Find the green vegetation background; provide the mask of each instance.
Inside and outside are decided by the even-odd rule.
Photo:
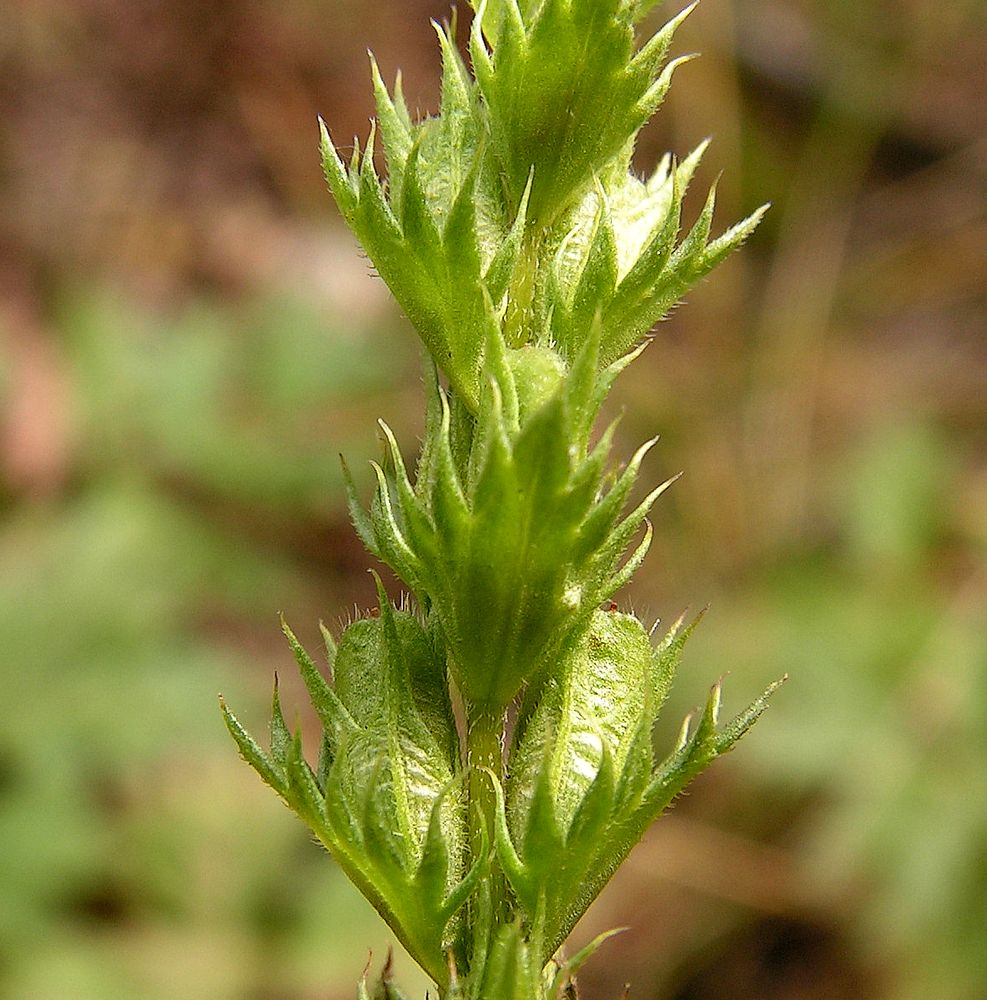
[[[449,12],[432,0],[232,0],[215,6],[191,0],[15,0],[0,7],[0,880],[0,996],[14,1000],[333,1000],[350,997],[371,947],[381,962],[389,941],[377,918],[235,754],[215,705],[221,688],[252,728],[262,727],[273,669],[283,672],[282,703],[312,725],[279,633],[277,611],[314,647],[319,617],[334,627],[375,598],[343,507],[337,452],[359,471],[376,452],[373,421],[382,414],[414,450],[422,398],[412,335],[341,228],[319,174],[315,114],[323,113],[338,136],[365,131],[372,104],[364,49],[373,47],[388,77],[402,65],[409,102],[427,112],[435,103],[438,53],[427,19]],[[619,389],[626,449],[659,430],[650,479],[687,472],[656,511],[656,545],[626,600],[657,617],[713,606],[689,652],[669,722],[700,700],[707,681],[729,671],[728,700],[738,706],[785,670],[793,677],[757,731],[654,828],[577,934],[628,924],[582,976],[587,1000],[611,1000],[629,980],[641,1000],[977,1000],[987,992],[987,127],[987,16],[980,0],[849,3],[838,0],[704,0],[676,40],[705,54],[683,71],[639,152],[642,170],[667,148],[682,155],[711,133],[706,182],[722,167],[721,223],[771,199],[775,206],[754,240],[670,318]]]

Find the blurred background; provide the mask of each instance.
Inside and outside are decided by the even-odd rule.
[[[324,114],[338,140],[366,132],[373,105],[365,49],[373,48],[388,79],[402,66],[410,105],[435,109],[439,56],[428,18],[449,15],[440,0],[7,0],[0,11],[0,995],[15,1000],[334,1000],[351,997],[370,950],[382,962],[389,938],[376,916],[234,752],[216,708],[220,689],[252,729],[264,727],[273,669],[281,670],[287,714],[313,725],[276,624],[280,609],[313,646],[320,616],[334,628],[373,599],[368,564],[344,513],[337,453],[344,452],[366,491],[378,415],[415,451],[423,401],[413,335],[343,228],[320,178],[315,117]],[[687,654],[664,739],[717,676],[728,672],[727,709],[736,709],[782,672],[792,677],[754,733],[653,829],[575,934],[580,941],[613,924],[630,926],[591,961],[581,979],[585,1000],[615,1000],[628,981],[639,1000],[984,1000],[987,980],[987,16],[982,0],[705,0],[678,34],[677,51],[698,50],[638,147],[639,169],[714,136],[691,211],[720,170],[720,230],[768,199],[775,205],[755,237],[659,328],[655,342],[618,386],[623,453],[660,431],[647,479],[687,472],[655,512],[656,544],[624,600],[647,618],[712,606]],[[425,986],[399,954],[399,973],[414,998]]]

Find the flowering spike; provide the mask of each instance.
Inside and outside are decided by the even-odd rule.
[[[286,624],[283,628],[322,727],[314,771],[284,720],[277,683],[272,700],[270,751],[262,750],[223,704],[224,719],[243,757],[315,833],[448,1000],[563,1000],[574,995],[573,973],[601,939],[566,963],[552,959],[565,937],[648,826],[698,772],[733,746],[763,711],[773,687],[731,722],[719,725],[720,684],[686,723],[670,755],[656,764],[651,739],[693,624],[678,622],[655,645],[643,623],[610,600],[643,560],[653,532],[647,515],[672,478],[639,499],[636,486],[649,441],[621,469],[610,462],[615,423],[595,435],[595,421],[618,375],[643,352],[648,332],[697,282],[753,232],[764,208],[712,238],[715,185],[697,219],[683,226],[683,199],[707,142],[680,161],[667,154],[645,180],[630,169],[635,140],[687,57],[670,58],[675,32],[694,6],[688,6],[636,48],[635,29],[655,0],[469,0],[475,13],[468,40],[471,70],[456,49],[454,26],[434,24],[442,57],[441,103],[437,115],[413,122],[397,79],[389,92],[371,55],[370,68],[377,115],[365,144],[344,164],[323,121],[319,121],[323,172],[340,211],[425,345],[426,417],[423,444],[412,476],[389,426],[380,422],[384,453],[368,511],[343,465],[352,520],[363,542],[409,586],[415,601],[393,606],[375,573],[377,608],[347,626],[337,644],[323,628],[331,680],[322,675]],[[364,1000],[402,1000],[387,964],[376,986],[359,985]],[[374,168],[378,130],[387,177]]]

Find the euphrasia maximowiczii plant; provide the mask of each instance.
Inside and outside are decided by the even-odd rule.
[[[570,931],[648,826],[694,776],[741,737],[765,708],[767,692],[725,727],[718,722],[718,684],[667,755],[654,755],[651,735],[691,627],[678,624],[656,644],[634,615],[618,612],[611,599],[642,561],[650,541],[649,509],[667,484],[630,503],[646,444],[618,471],[609,462],[613,428],[594,430],[596,416],[616,376],[639,352],[641,339],[685,292],[749,236],[762,212],[712,238],[713,191],[690,229],[681,227],[682,200],[703,148],[677,162],[668,157],[643,181],[630,170],[634,138],[662,101],[680,59],[668,60],[672,38],[687,9],[638,46],[634,32],[654,0],[474,0],[467,68],[448,27],[437,27],[443,65],[440,112],[418,123],[409,116],[399,79],[390,91],[371,61],[378,116],[368,139],[345,163],[322,125],[325,176],[339,209],[426,346],[426,435],[412,475],[387,425],[375,496],[365,511],[351,488],[352,517],[368,549],[393,569],[411,593],[405,606],[393,607],[378,581],[378,611],[348,626],[337,643],[325,632],[331,682],[284,627],[324,732],[314,768],[284,721],[275,688],[269,750],[263,750],[224,707],[227,723],[244,757],[320,839],[448,1000],[556,1000],[574,995],[573,974],[586,952],[564,960],[560,949]],[[402,996],[387,976],[372,989],[374,997]],[[387,179],[374,167],[379,140]]]

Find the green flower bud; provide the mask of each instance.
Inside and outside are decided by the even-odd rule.
[[[550,400],[559,390],[566,373],[565,365],[561,357],[551,348],[533,345],[528,345],[518,349],[507,349],[507,361],[512,374],[517,395],[519,417],[522,422],[536,410]]]

